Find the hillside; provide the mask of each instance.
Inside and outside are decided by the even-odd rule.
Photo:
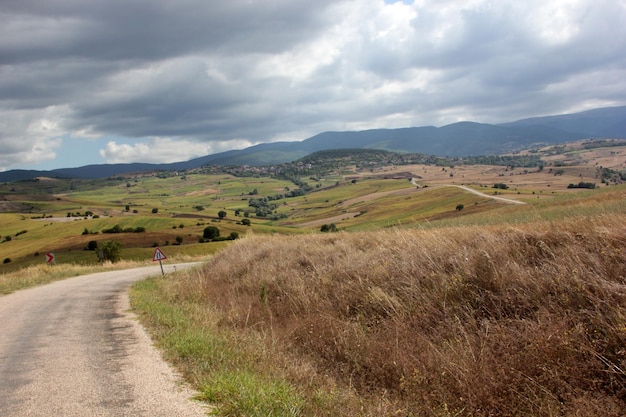
[[[624,255],[626,247],[622,213],[605,211],[608,201],[624,200],[623,186],[608,192],[568,200],[572,217],[519,223],[525,212],[523,206],[491,226],[475,225],[297,236],[252,236],[225,249],[199,272],[170,279],[156,279],[135,287],[132,301],[155,336],[202,393],[202,398],[215,403],[217,415],[418,416],[556,416],[621,417],[626,406],[626,291]],[[526,208],[529,213],[548,209],[536,206]]]
[[[564,143],[589,138],[626,138],[626,106],[598,109],[574,114],[527,119],[498,125],[469,122],[456,123],[441,127],[416,127],[396,129],[377,129],[354,132],[324,132],[300,142],[286,142],[264,143],[241,150],[234,150],[170,164],[125,164],[95,165],[46,171],[13,170],[0,173],[0,181],[7,182],[46,176],[58,178],[102,178],[123,174],[150,171],[172,171],[193,169],[209,165],[242,165],[261,166],[292,162],[309,154],[323,150],[347,148],[376,149],[404,153],[417,153],[445,157],[463,157],[481,155],[495,155],[539,146]]]
[[[371,149],[342,149],[319,151],[292,163],[260,167],[245,166],[209,167],[173,172],[161,171],[97,179],[55,179],[47,177],[0,184],[0,249],[6,263],[0,265],[0,273],[40,263],[45,252],[56,252],[58,262],[97,263],[96,253],[84,250],[95,243],[115,240],[124,243],[123,255],[127,259],[150,259],[154,244],[172,246],[169,252],[198,254],[215,250],[218,242],[203,243],[203,230],[209,225],[218,226],[222,236],[272,233],[299,234],[322,230],[359,231],[395,227],[465,222],[471,219],[486,224],[496,221],[505,213],[521,210],[517,205],[554,205],[552,216],[569,216],[558,202],[594,187],[598,191],[626,182],[626,141],[607,140],[579,142],[540,148],[514,154],[465,158],[442,158],[419,154],[403,154]],[[141,231],[110,234],[103,232],[111,229]]]

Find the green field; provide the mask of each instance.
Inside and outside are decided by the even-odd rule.
[[[221,236],[257,234],[295,234],[320,232],[321,226],[332,224],[340,231],[365,231],[392,227],[421,228],[437,225],[482,224],[505,222],[516,223],[549,217],[560,218],[599,208],[574,207],[569,202],[572,195],[596,194],[615,187],[592,190],[567,190],[566,183],[578,182],[580,173],[589,171],[588,167],[568,167],[567,173],[556,176],[547,171],[509,170],[505,167],[463,166],[450,167],[418,166],[381,166],[364,171],[349,163],[321,175],[311,176],[304,174],[296,181],[250,172],[243,176],[226,173],[208,173],[201,170],[190,172],[154,172],[94,180],[44,178],[0,184],[0,273],[43,262],[45,253],[55,252],[57,263],[95,264],[99,260],[95,252],[84,250],[91,241],[101,242],[111,240],[123,242],[122,259],[133,260],[149,258],[154,246],[167,247],[169,252],[199,258],[214,252],[229,242],[200,243],[207,226],[217,226]],[[266,212],[260,216],[251,204],[253,199],[269,199]],[[527,202],[526,206],[516,206],[491,198],[494,194]],[[608,203],[601,209],[611,212],[624,210],[620,200]],[[470,188],[486,194],[477,195],[456,187],[444,186],[459,184],[459,179]],[[114,226],[124,230],[142,229],[141,233],[103,233]],[[488,186],[500,180],[510,185],[510,189],[495,191]],[[309,188],[298,196],[286,196],[306,183]],[[411,175],[418,179],[419,185],[411,181]]]

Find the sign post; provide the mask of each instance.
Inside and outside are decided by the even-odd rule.
[[[161,267],[162,275],[164,275],[164,271],[163,269],[162,262],[160,261],[167,259],[167,258],[160,248],[156,246],[152,261],[159,261],[160,267]]]
[[[52,253],[47,253],[45,254],[46,260],[46,262],[51,265],[54,264],[55,258],[54,254]]]

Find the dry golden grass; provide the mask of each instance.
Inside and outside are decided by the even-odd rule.
[[[59,280],[84,274],[112,270],[116,270],[134,268],[140,266],[145,266],[147,262],[122,261],[115,263],[105,262],[95,266],[76,264],[59,264],[51,265],[42,263],[24,268],[8,273],[0,274],[0,294],[7,294],[18,290],[48,283]]]
[[[204,273],[172,285],[170,297],[181,302],[210,306],[212,317],[222,328],[256,334],[264,342],[264,349],[276,352],[264,358],[263,369],[285,369],[288,379],[303,390],[312,405],[320,392],[339,389],[354,393],[359,400],[314,409],[317,415],[341,415],[586,416],[622,416],[626,406],[626,234],[622,215],[601,215],[589,218],[551,222],[536,222],[520,226],[460,227],[430,230],[391,230],[366,233],[246,238],[228,247],[205,266]]]

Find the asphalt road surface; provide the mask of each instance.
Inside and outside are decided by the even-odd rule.
[[[204,416],[208,410],[192,399],[194,392],[185,386],[152,345],[148,336],[129,311],[127,290],[131,283],[147,276],[162,273],[158,266],[93,274],[60,281],[0,297],[0,416],[117,416]],[[167,273],[173,266],[164,266]]]

